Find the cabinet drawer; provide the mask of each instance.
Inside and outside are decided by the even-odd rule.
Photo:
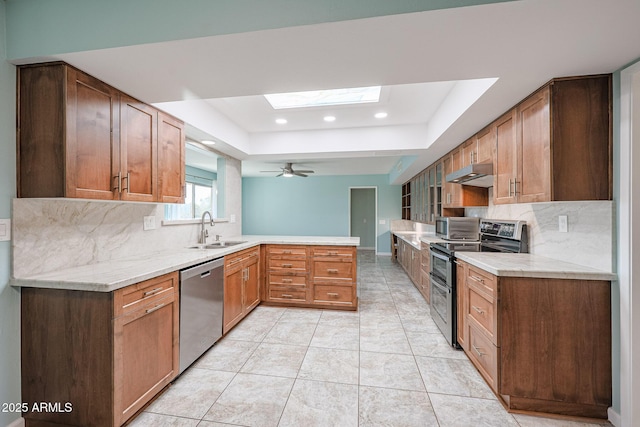
[[[313,276],[314,280],[345,281],[353,281],[353,262],[342,262],[318,260],[313,260]]]
[[[348,304],[352,304],[353,300],[353,288],[350,286],[317,285],[316,285],[314,286],[314,301],[319,302],[340,303],[340,305]]]
[[[468,335],[469,342],[467,354],[471,360],[493,390],[497,393],[498,375],[498,354],[499,348],[492,344],[491,340],[471,322],[468,329],[469,337]]]
[[[488,298],[482,293],[477,292],[474,287],[468,287],[468,318],[476,322],[484,331],[491,340],[494,345],[498,345],[496,330],[496,324],[497,320],[495,307],[492,299]]]
[[[284,274],[306,273],[307,267],[307,263],[305,259],[270,259],[268,265],[269,270],[273,272],[277,271]]]
[[[114,301],[115,305],[114,312],[114,316],[117,317],[122,314],[129,313],[139,309],[167,296],[177,292],[178,274],[176,272],[161,276],[114,291]]]
[[[254,258],[259,256],[259,248],[249,248],[251,249],[244,250],[240,252],[225,256],[225,268],[229,268],[250,258]]]
[[[471,265],[470,264],[468,269],[467,284],[470,286],[474,286],[486,293],[493,298],[495,298],[495,294],[497,287],[497,277],[481,269],[479,269]]]
[[[275,290],[272,286],[269,290],[269,300],[274,301],[285,301],[306,302],[306,290],[292,290],[276,288]]]
[[[269,257],[278,259],[283,257],[288,258],[306,258],[307,254],[307,248],[304,246],[297,246],[275,245],[269,245],[267,248],[267,253]]]
[[[354,249],[351,247],[337,247],[333,246],[329,247],[324,247],[311,247],[311,255],[315,258],[343,259],[350,261],[354,258]]]
[[[307,281],[306,276],[300,275],[301,276],[292,275],[271,274],[271,272],[268,276],[268,281],[269,285],[283,286],[294,287],[306,287]]]

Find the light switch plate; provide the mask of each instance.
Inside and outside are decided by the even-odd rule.
[[[379,222],[380,225],[382,225],[386,224],[386,221],[384,219],[380,219]]]
[[[9,219],[0,219],[0,241],[7,241],[11,240],[11,220]]]
[[[143,221],[143,230],[152,230],[156,228],[155,220],[155,216],[144,216]]]
[[[559,228],[559,232],[564,232],[564,233],[568,232],[568,216],[566,215],[560,215],[558,218],[559,222],[558,224]]]
[[[236,221],[236,215],[234,214],[230,214],[229,221],[231,223],[235,223]]]

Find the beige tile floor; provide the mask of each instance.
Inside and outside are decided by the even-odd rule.
[[[508,414],[463,353],[449,347],[430,316],[428,306],[401,268],[388,257],[377,257],[370,252],[360,251],[358,277],[360,298],[358,312],[286,308],[259,306],[224,338],[217,343],[153,403],[129,425],[136,427],[305,426],[350,426],[465,427],[469,426],[566,427],[595,426],[592,424]]]

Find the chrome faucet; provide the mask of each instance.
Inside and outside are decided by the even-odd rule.
[[[213,226],[215,225],[211,214],[209,211],[205,211],[202,215],[201,222],[201,228],[199,242],[201,244],[206,244],[206,240],[208,236],[208,231],[205,227],[205,216],[209,214],[210,221],[210,225]]]

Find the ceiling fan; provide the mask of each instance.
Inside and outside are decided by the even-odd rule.
[[[259,171],[263,173],[281,172],[277,176],[291,177],[295,175],[296,176],[305,177],[309,176],[306,174],[314,173],[314,170],[294,170],[292,166],[294,164],[289,162],[284,164],[286,166],[280,168],[280,171]]]

